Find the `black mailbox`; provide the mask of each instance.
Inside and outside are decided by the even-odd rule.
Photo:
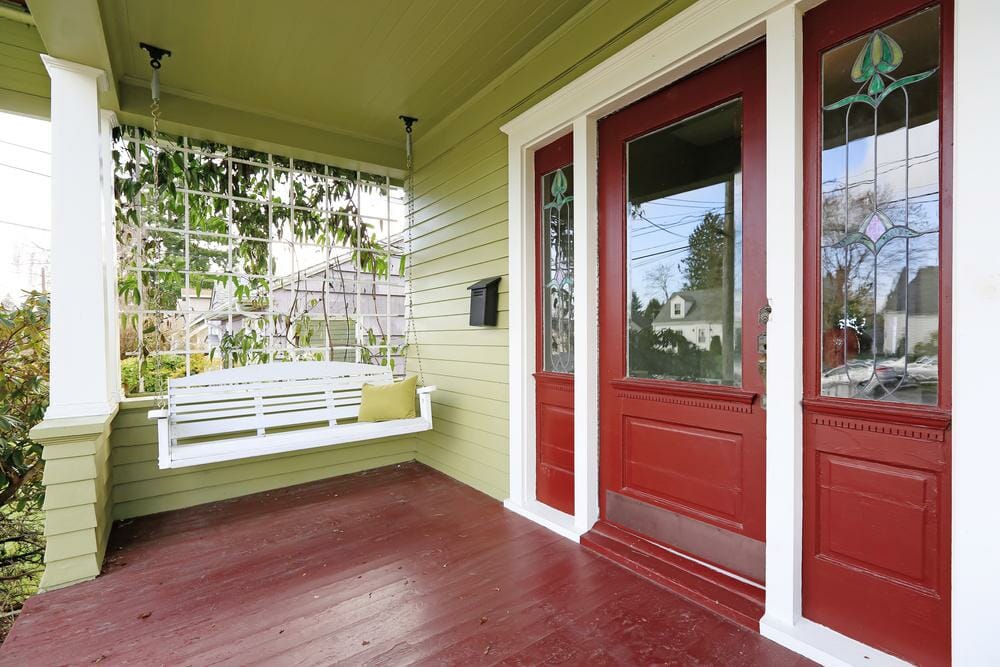
[[[482,280],[468,287],[471,292],[470,313],[470,326],[496,326],[497,322],[498,300],[498,288],[501,277],[495,277]]]

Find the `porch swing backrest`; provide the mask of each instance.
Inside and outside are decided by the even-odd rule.
[[[430,386],[418,389],[420,409],[419,417],[382,422],[357,422],[363,384],[382,385],[394,382],[389,368],[365,364],[334,362],[287,362],[220,370],[168,381],[167,408],[148,413],[158,422],[159,468],[173,468],[373,439],[429,430],[431,426]]]

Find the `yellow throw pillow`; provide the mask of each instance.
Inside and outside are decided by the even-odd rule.
[[[358,417],[358,422],[377,422],[416,417],[415,403],[416,397],[416,376],[412,376],[404,380],[390,384],[382,385],[363,384],[362,389],[361,400]]]

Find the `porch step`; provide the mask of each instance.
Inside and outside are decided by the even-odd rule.
[[[599,521],[592,530],[582,536],[581,543],[585,548],[677,593],[682,596],[755,632],[759,632],[759,621],[764,612],[764,591],[678,555],[632,532],[605,521]]]

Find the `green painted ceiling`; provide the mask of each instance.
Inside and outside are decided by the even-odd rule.
[[[148,87],[149,61],[137,45],[140,40],[173,50],[160,73],[165,93],[298,124],[399,145],[402,133],[397,116],[402,113],[419,117],[424,133],[493,80],[590,1],[578,0],[98,0],[111,63],[120,85]]]

